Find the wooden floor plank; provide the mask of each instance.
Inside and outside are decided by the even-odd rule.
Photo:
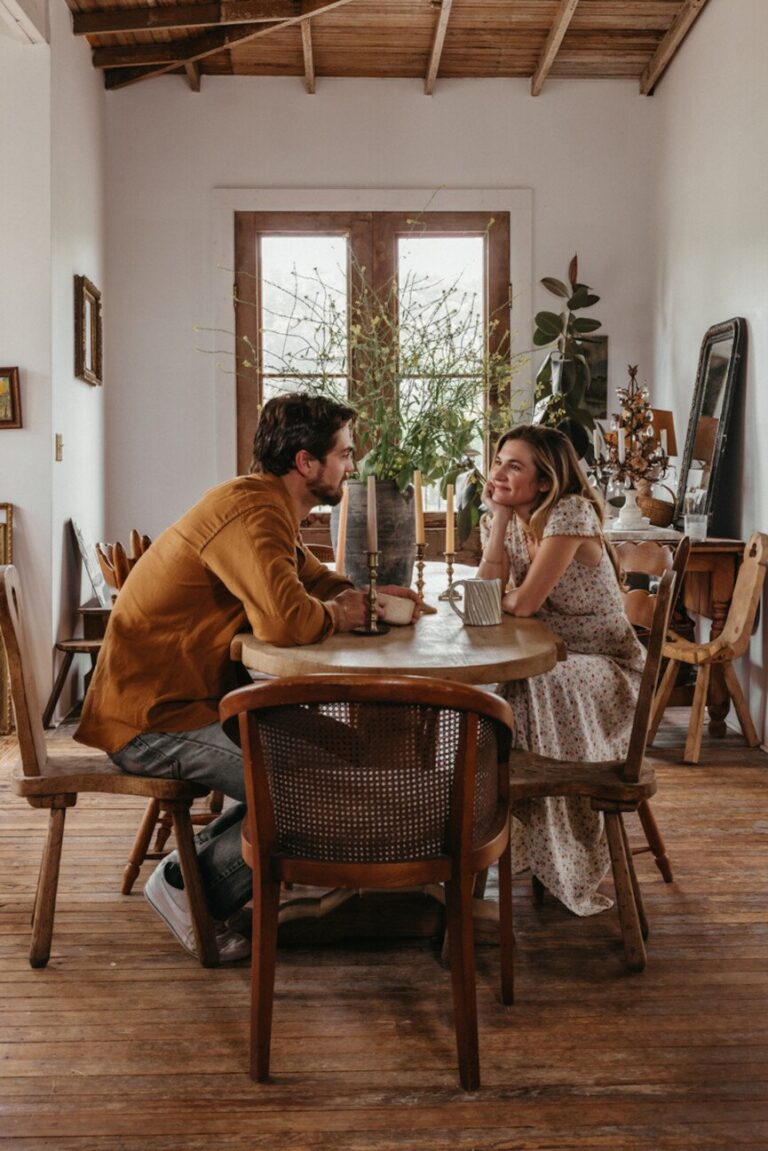
[[[648,854],[636,858],[650,924],[649,966],[641,976],[626,973],[614,912],[579,920],[548,897],[540,909],[531,902],[527,877],[515,878],[516,1005],[505,1009],[499,1002],[497,949],[478,947],[478,1001],[483,1088],[476,1096],[463,1093],[457,1083],[448,975],[432,942],[281,949],[278,966],[271,1083],[256,1087],[247,1076],[248,963],[206,972],[182,952],[137,891],[130,898],[119,895],[120,876],[143,805],[129,797],[84,797],[68,815],[52,958],[47,970],[28,967],[29,918],[47,817],[9,795],[5,779],[14,753],[13,740],[0,738],[0,1151],[210,1151],[211,1147],[241,1151],[449,1151],[766,1151],[768,1142],[768,758],[730,734],[722,741],[705,740],[700,765],[681,765],[686,713],[672,713],[652,754],[660,777],[654,810],[669,846],[676,882],[665,886]],[[49,739],[66,752],[71,732],[58,730]]]

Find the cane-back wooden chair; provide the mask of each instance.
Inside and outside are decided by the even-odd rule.
[[[627,965],[632,970],[639,971],[645,967],[647,959],[644,941],[648,932],[640,890],[623,822],[623,813],[636,810],[656,792],[655,773],[645,757],[645,752],[651,707],[658,678],[662,647],[666,634],[675,577],[670,571],[661,577],[648,639],[648,649],[626,759],[596,763],[553,760],[524,750],[513,750],[510,757],[510,800],[512,804],[529,799],[553,796],[587,797],[594,809],[603,812],[615,887],[615,896]]]
[[[251,1075],[260,1081],[269,1075],[280,882],[335,888],[405,888],[430,884],[444,884],[460,1082],[467,1091],[479,1087],[479,1067],[472,907],[474,878],[498,859],[502,1001],[510,1004],[513,992],[511,876],[507,762],[513,721],[510,707],[498,697],[464,686],[424,677],[316,676],[283,679],[242,688],[226,696],[219,707],[223,723],[230,724],[237,717],[244,758],[248,813],[242,853],[254,871],[251,1032]]]
[[[699,763],[705,709],[711,673],[714,667],[720,667],[747,745],[751,747],[757,746],[760,741],[750,716],[747,702],[733,666],[734,662],[746,653],[759,607],[768,563],[768,535],[756,531],[747,542],[724,627],[716,638],[704,643],[693,642],[679,637],[672,637],[664,646],[663,655],[669,661],[657,693],[652,712],[649,739],[653,741],[668,703],[680,666],[685,665],[696,667],[696,680],[683,761],[687,763]]]
[[[88,752],[72,742],[68,754],[53,756],[48,754],[31,667],[23,620],[21,591],[16,570],[12,565],[0,566],[0,632],[6,652],[21,760],[11,774],[12,789],[33,807],[49,810],[48,833],[42,859],[33,912],[30,965],[44,968],[50,955],[66,809],[75,806],[80,793],[100,793],[142,796],[155,801],[171,815],[175,831],[183,877],[193,919],[197,952],[204,967],[218,964],[218,952],[212,920],[209,916],[193,841],[190,807],[194,799],[206,795],[206,788],[190,782],[124,774],[106,755]]]

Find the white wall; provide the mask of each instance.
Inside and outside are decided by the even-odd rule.
[[[4,174],[0,184],[0,249],[4,273],[0,279],[0,364],[19,367],[23,426],[21,430],[0,430],[0,501],[14,503],[14,560],[24,582],[26,613],[32,624],[32,641],[39,691],[44,700],[50,684],[52,614],[50,581],[51,563],[51,454],[50,221],[50,52],[47,45],[29,45],[0,35],[0,150]]]
[[[70,16],[64,3],[51,6],[51,44],[29,46],[0,35],[0,151],[4,164],[0,189],[0,250],[5,274],[0,281],[0,363],[21,369],[23,429],[0,431],[0,500],[15,504],[15,560],[23,580],[39,693],[43,703],[51,689],[52,643],[58,634],[72,634],[75,607],[81,600],[80,577],[65,524],[72,515],[100,534],[103,527],[103,444],[101,395],[73,377],[73,273],[84,272],[98,283],[103,281],[103,92],[99,76],[92,71],[88,46],[72,37]],[[54,464],[53,431],[62,431],[65,441],[64,463]]]
[[[574,84],[553,81],[538,99],[529,97],[527,81],[439,82],[436,97],[424,97],[417,82],[320,80],[316,96],[307,96],[299,79],[204,78],[201,93],[192,93],[180,77],[165,77],[107,94],[108,281],[107,530],[111,538],[124,538],[132,526],[155,535],[217,479],[215,388],[211,360],[194,349],[205,340],[192,329],[216,323],[212,261],[214,188],[422,188],[424,205],[435,188],[531,188],[533,193],[533,276],[564,276],[570,256],[578,249],[582,276],[603,298],[594,311],[609,335],[611,384],[624,382],[627,362],[651,366],[653,265],[652,256],[656,104],[637,95],[637,83],[616,81]],[[534,310],[551,305],[554,299],[538,288]],[[529,346],[530,332],[522,331],[518,346]]]
[[[88,44],[72,35],[70,15],[65,3],[51,5],[51,165],[52,169],[51,236],[52,264],[51,294],[52,368],[52,432],[63,434],[63,461],[52,463],[52,588],[54,625],[57,636],[74,634],[76,607],[93,593],[79,561],[68,520],[74,518],[92,539],[104,539],[104,390],[74,378],[73,297],[74,274],[84,274],[100,289],[104,284],[105,209],[104,198],[104,92],[101,74],[92,68]],[[62,708],[66,711],[73,687],[62,698]],[[49,444],[49,458],[53,458],[53,444]]]
[[[764,380],[768,349],[768,78],[763,59],[768,36],[768,6],[764,0],[739,0],[737,14],[729,4],[709,4],[700,16],[654,98],[660,113],[656,264],[656,377],[676,412],[677,429],[684,431],[701,339],[708,326],[740,314],[747,319],[749,344],[743,394],[727,452],[739,462],[729,495],[734,505],[734,529],[744,537],[756,529],[768,531],[768,456],[763,445],[768,418],[768,395]],[[765,736],[768,648],[764,626],[752,644],[750,665],[741,669],[750,689],[751,714]]]

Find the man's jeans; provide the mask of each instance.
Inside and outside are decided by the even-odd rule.
[[[124,771],[131,774],[196,781],[239,801],[229,807],[195,837],[202,878],[211,915],[218,920],[224,920],[250,900],[252,892],[252,872],[242,858],[240,845],[242,820],[245,814],[245,794],[242,755],[239,748],[228,738],[217,722],[189,732],[141,734],[109,757]],[[176,885],[182,886],[180,865],[172,861],[167,864],[167,874]]]

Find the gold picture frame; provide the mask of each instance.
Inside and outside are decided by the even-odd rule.
[[[17,367],[0,368],[0,429],[21,428],[22,423],[19,381],[19,372]]]
[[[75,274],[74,281],[75,355],[75,376],[93,386],[102,386],[102,316],[101,293],[87,277]]]

